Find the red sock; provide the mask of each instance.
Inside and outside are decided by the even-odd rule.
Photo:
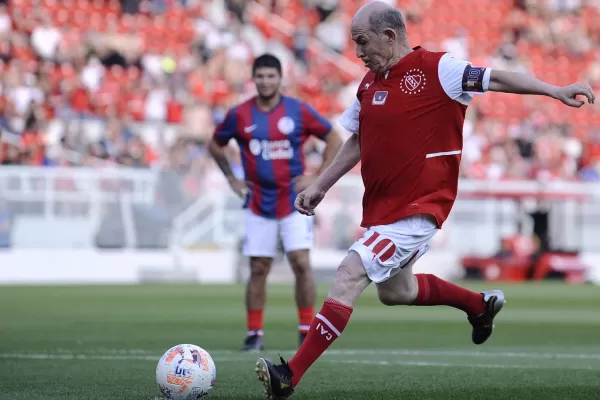
[[[481,294],[471,291],[439,278],[431,274],[415,274],[418,281],[418,295],[413,305],[424,306],[445,305],[457,308],[465,312],[471,316],[480,314],[484,312],[484,302]]]
[[[339,336],[346,326],[354,309],[328,297],[320,311],[312,321],[306,338],[296,353],[289,362],[289,366],[293,372],[292,385],[296,386],[304,374],[308,369],[326,350]]]
[[[298,307],[299,331],[302,335],[308,333],[311,324],[314,317],[314,307]]]
[[[247,310],[247,323],[248,335],[256,335],[254,334],[262,335],[263,333],[262,328],[263,330],[263,312],[262,308],[257,310]]]

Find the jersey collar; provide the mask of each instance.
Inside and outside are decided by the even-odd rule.
[[[396,64],[392,65],[389,69],[382,74],[383,78],[386,79],[388,78],[390,72],[391,72],[412,59],[422,48],[421,46],[417,46],[411,49],[414,50],[399,60]]]

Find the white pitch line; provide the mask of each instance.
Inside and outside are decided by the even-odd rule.
[[[91,349],[86,349],[86,354],[95,354],[108,355],[112,354],[125,355],[143,355],[154,354],[157,352],[152,350],[142,349],[137,349],[133,348],[129,349],[102,348],[101,348],[95,348]],[[58,348],[52,351],[62,354],[75,354],[72,349],[68,349]]]
[[[533,359],[558,359],[591,360],[600,360],[600,354],[596,353],[587,354],[583,353],[560,353],[538,352],[504,351],[486,351],[419,349],[332,349],[325,352],[326,355],[335,356],[352,356],[356,355],[365,356],[409,356],[442,357],[446,356],[467,358],[472,357],[480,357],[485,358],[489,357],[510,358]],[[80,354],[90,355],[111,356],[151,356],[156,351],[141,349],[92,349]],[[214,356],[220,356],[239,355],[244,353],[227,349],[206,349]],[[272,354],[280,353],[287,356],[295,354],[296,350],[275,350],[268,350]],[[57,356],[66,355],[71,358],[74,353],[66,349],[56,349]]]
[[[16,359],[39,360],[138,360],[157,361],[161,358],[159,356],[113,355],[85,354],[40,354],[42,353],[34,354],[5,353],[7,354],[0,354],[0,359]]]
[[[516,364],[496,364],[474,363],[467,363],[416,361],[399,360],[389,361],[361,359],[333,360],[329,359],[323,359],[322,362],[337,364],[358,364],[382,366],[432,367],[473,368],[480,369],[530,369],[541,370],[545,369],[560,370],[588,370],[599,371],[600,367],[582,366],[538,365]],[[8,353],[6,354],[0,354],[0,359],[35,360],[99,360],[122,361],[150,361],[157,362],[161,356],[139,355],[96,355],[74,354],[30,354]],[[248,361],[240,357],[215,357],[216,363],[227,362],[234,362],[238,363]]]

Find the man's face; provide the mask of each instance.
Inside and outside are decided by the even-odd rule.
[[[352,39],[356,44],[356,56],[361,59],[370,70],[375,73],[384,72],[389,65],[390,61],[393,57],[392,48],[388,37],[384,35],[380,35],[374,32],[364,25],[352,25],[351,30]]]
[[[268,67],[262,67],[256,69],[253,78],[257,90],[260,96],[264,98],[271,98],[279,91],[281,83],[281,76],[276,68]]]

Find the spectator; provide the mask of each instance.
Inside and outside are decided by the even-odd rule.
[[[54,60],[57,49],[61,39],[61,32],[54,26],[52,24],[49,17],[45,16],[42,19],[42,23],[33,29],[31,36],[31,43],[37,54],[42,58],[46,60]]]

